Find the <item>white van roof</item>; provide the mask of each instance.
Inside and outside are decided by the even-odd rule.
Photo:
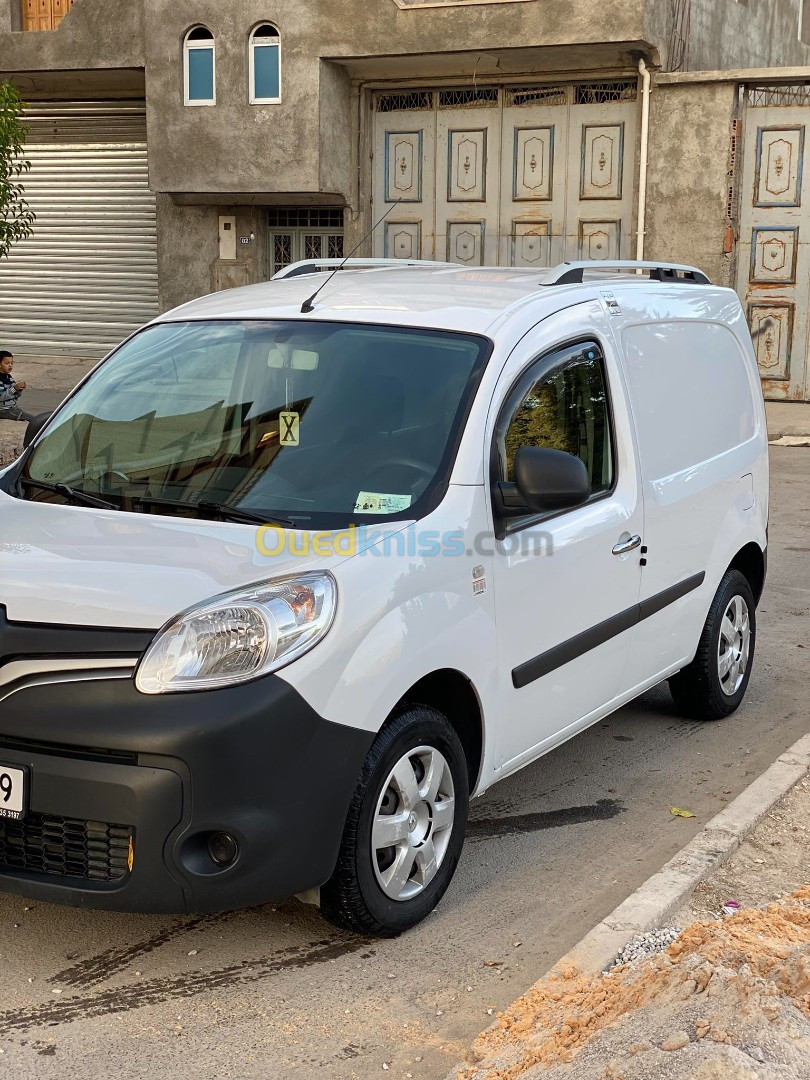
[[[693,288],[711,284],[702,272],[695,268],[671,264],[627,262],[606,263],[566,263],[554,268],[463,267],[457,264],[418,262],[401,263],[395,260],[349,260],[328,260],[293,264],[270,281],[217,293],[195,300],[160,316],[156,322],[218,319],[282,319],[299,318],[414,326],[486,334],[496,322],[522,310],[528,302],[542,306],[543,314],[570,305],[573,289],[586,301],[597,286],[632,283],[650,288],[662,283],[678,283]],[[305,314],[301,307],[317,293],[311,313]]]

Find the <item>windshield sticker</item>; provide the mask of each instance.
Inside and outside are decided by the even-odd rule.
[[[280,431],[280,446],[298,446],[300,443],[300,414],[297,412],[281,412],[279,415]]]
[[[412,502],[412,497],[407,495],[390,494],[360,491],[354,509],[354,513],[383,514],[390,514],[399,512],[408,508]]]

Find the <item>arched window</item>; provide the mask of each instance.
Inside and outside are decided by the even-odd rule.
[[[280,36],[278,30],[270,24],[261,24],[251,32],[249,43],[249,99],[251,104],[260,104],[279,103],[281,99],[281,63]]]
[[[198,26],[188,32],[184,40],[184,103],[189,106],[203,106],[216,104],[215,75],[215,44],[213,34],[205,26]]]

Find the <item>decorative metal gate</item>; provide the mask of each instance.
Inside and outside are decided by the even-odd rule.
[[[444,259],[470,265],[545,266],[570,258],[611,259],[630,252],[631,240],[637,112],[637,80],[570,85],[534,85],[390,92],[378,92],[374,98],[374,215],[380,217],[387,205],[400,201],[375,236],[376,256]]]
[[[268,219],[270,230],[270,249],[272,264],[271,274],[275,274],[294,262],[306,259],[343,258],[344,252],[344,211],[339,208],[278,207],[270,209]]]
[[[810,83],[791,86],[751,87],[746,92],[745,159],[741,192],[738,291],[746,306],[766,398],[804,401],[810,399],[810,371],[808,367],[808,306],[810,302],[810,169],[803,169],[810,121]]]

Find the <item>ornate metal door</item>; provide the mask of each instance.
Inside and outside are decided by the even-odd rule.
[[[504,143],[501,155],[501,222],[500,265],[543,267],[560,263],[565,257],[566,182],[568,134],[568,88],[564,86],[509,87],[505,91],[503,118]]]
[[[746,307],[765,393],[768,399],[807,400],[810,396],[810,375],[808,371],[808,305],[810,301],[810,169],[804,169],[810,113],[810,85],[748,89],[744,139],[745,157],[741,195],[738,259],[738,291]]]
[[[375,233],[373,240],[376,257],[412,259],[416,258],[433,259],[435,246],[435,209],[436,115],[433,105],[433,92],[406,92],[380,95],[376,101],[376,123],[374,156],[373,215],[376,221],[389,209],[389,215]],[[398,200],[400,205],[390,209]]]
[[[295,261],[308,259],[342,258],[344,254],[343,208],[287,207],[274,207],[268,211],[270,265],[271,276]]]
[[[405,258],[432,258],[470,265],[546,266],[575,258],[611,259],[631,251],[636,118],[636,80],[570,85],[533,85],[384,93],[375,96],[374,217],[381,217],[386,205],[401,200],[374,237],[374,254]]]
[[[436,242],[436,257],[470,266],[497,265],[499,240],[499,216],[498,212],[500,177],[501,119],[499,92],[496,88],[444,90],[437,92]]]
[[[634,257],[635,236],[632,215],[634,199],[636,125],[637,121],[636,86],[634,82],[621,82],[582,84],[573,87],[569,132],[567,208],[566,219],[566,258],[599,260]]]

